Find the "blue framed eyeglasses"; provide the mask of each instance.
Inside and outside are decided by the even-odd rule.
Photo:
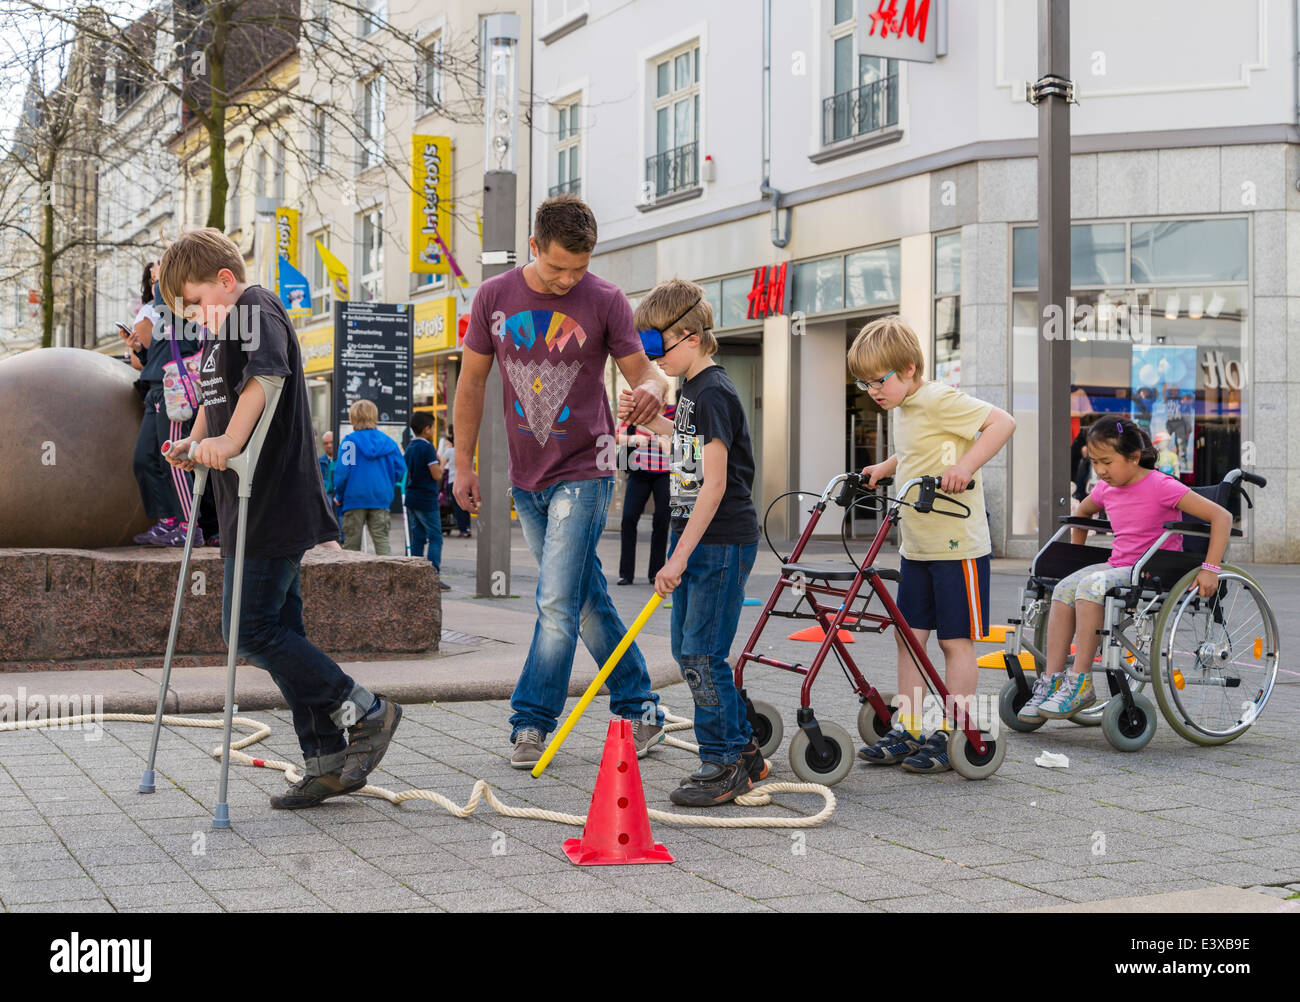
[[[856,386],[861,390],[870,393],[879,388],[894,374],[895,370],[891,370],[879,379],[875,380],[856,380]]]
[[[661,358],[687,338],[681,339],[673,345],[665,349],[664,342],[664,331],[657,329],[644,329],[637,332],[642,342],[644,351],[649,359],[653,360]],[[670,330],[693,310],[698,306],[702,300],[700,296],[691,305],[669,324],[665,325],[665,330]]]

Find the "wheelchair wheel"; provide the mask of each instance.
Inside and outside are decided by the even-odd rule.
[[[1006,752],[1006,742],[1003,736],[995,738],[986,732],[981,732],[981,737],[987,746],[984,755],[977,754],[962,730],[955,730],[950,733],[948,741],[948,756],[953,769],[960,775],[969,780],[980,780],[991,776],[1002,765]]]
[[[1171,727],[1184,738],[1199,745],[1217,745],[1231,741],[1249,729],[1269,699],[1276,680],[1279,656],[1279,632],[1274,614],[1259,583],[1238,567],[1224,564],[1216,594],[1204,599],[1193,588],[1197,571],[1191,571],[1176,584],[1156,618],[1151,673],[1155,698]]]
[[[1028,733],[1036,730],[1046,722],[1046,718],[1039,717],[1037,722],[1030,723],[1020,720],[1017,715],[1022,706],[1028,701],[1028,697],[1022,697],[1015,681],[1009,679],[1000,690],[998,704],[999,716],[1003,724],[1010,729],[1024,733]]]
[[[780,745],[783,735],[783,726],[780,714],[772,705],[761,701],[752,701],[755,717],[753,725],[753,736],[763,757],[767,758],[772,756]]]
[[[889,731],[890,727],[878,715],[869,702],[862,702],[857,719],[858,732],[867,745],[873,745]],[[895,693],[880,692],[881,700],[892,708],[897,709],[894,705]]]
[[[805,732],[801,727],[792,739],[790,749],[790,762],[793,772],[803,781],[831,786],[836,784],[846,777],[853,767],[855,753],[854,744],[848,732],[834,723],[819,722],[820,729],[829,746],[827,757],[819,756]]]
[[[1125,714],[1123,698],[1115,697],[1107,701],[1102,714],[1101,727],[1108,742],[1118,751],[1129,752],[1141,750],[1150,742],[1156,730],[1157,722],[1154,705],[1143,696],[1134,694],[1134,714]]]

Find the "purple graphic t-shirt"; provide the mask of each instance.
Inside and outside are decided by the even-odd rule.
[[[601,469],[598,459],[615,430],[603,376],[608,357],[623,358],[643,350],[633,324],[631,306],[620,288],[588,272],[565,296],[533,292],[518,268],[483,282],[474,299],[464,347],[481,354],[494,354],[502,373],[511,483],[518,488],[536,492],[564,480],[589,480],[609,476],[612,471]]]

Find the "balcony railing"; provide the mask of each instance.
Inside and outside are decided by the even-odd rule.
[[[646,179],[656,198],[699,187],[698,162],[698,143],[692,142],[646,158]]]
[[[874,82],[833,96],[823,101],[823,146],[829,145],[898,124],[898,78],[894,74]]]
[[[552,197],[562,193],[567,193],[575,195],[581,195],[581,182],[580,178],[574,178],[566,182],[553,186],[548,189],[548,197]]]

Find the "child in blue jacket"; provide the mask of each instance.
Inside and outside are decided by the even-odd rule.
[[[334,482],[336,503],[341,511],[345,549],[361,550],[362,528],[368,525],[376,554],[389,555],[390,508],[395,487],[405,473],[405,460],[399,447],[390,437],[377,429],[378,411],[374,402],[359,400],[349,408],[349,419],[355,430],[344,438],[338,450]]]

